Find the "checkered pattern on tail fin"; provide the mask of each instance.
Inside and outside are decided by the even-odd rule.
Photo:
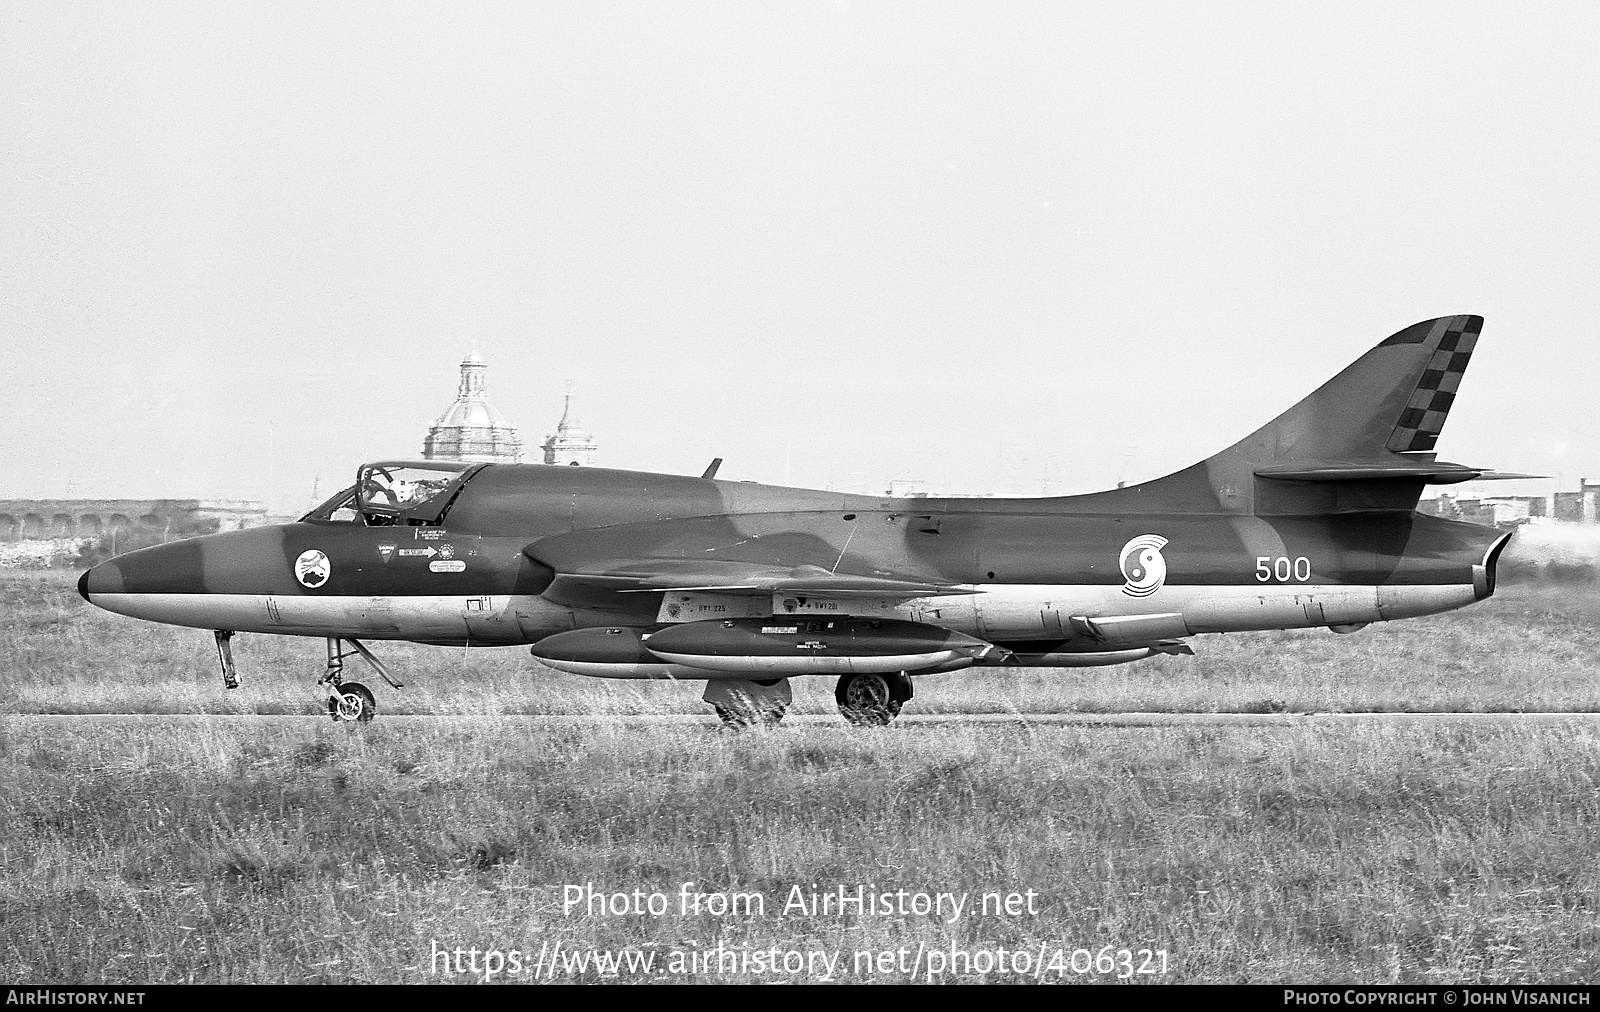
[[[1474,316],[1456,316],[1437,320],[1430,333],[1420,342],[1433,350],[1432,356],[1398,421],[1387,444],[1389,450],[1399,452],[1433,450],[1481,330],[1482,318]]]

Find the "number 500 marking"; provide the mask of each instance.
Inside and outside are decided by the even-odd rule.
[[[1288,582],[1291,578],[1299,582],[1308,582],[1311,571],[1311,563],[1307,557],[1296,558],[1259,556],[1256,560],[1255,577],[1260,582]]]

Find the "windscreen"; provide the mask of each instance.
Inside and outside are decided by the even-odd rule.
[[[356,506],[369,524],[380,525],[390,524],[431,525],[439,523],[446,508],[460,487],[481,465],[445,462],[421,463],[381,463],[364,465],[359,471],[356,492]]]
[[[356,507],[355,485],[341,491],[302,517],[300,521],[357,522],[362,518]]]

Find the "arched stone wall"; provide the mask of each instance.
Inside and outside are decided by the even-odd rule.
[[[163,540],[191,537],[224,529],[239,529],[266,521],[265,509],[243,500],[144,500],[0,499],[0,542],[44,540],[67,540],[107,537],[115,532],[122,537]]]

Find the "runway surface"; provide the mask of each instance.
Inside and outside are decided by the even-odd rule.
[[[1390,712],[1272,713],[1037,713],[903,714],[894,725],[976,725],[985,724],[1142,727],[1203,726],[1294,727],[1368,722],[1389,723],[1548,723],[1561,722],[1600,723],[1600,713],[1535,712],[1526,713]],[[426,715],[384,714],[375,719],[380,724],[442,723],[523,724],[534,726],[716,726],[717,718],[709,714],[656,714]],[[307,714],[269,715],[247,714],[0,714],[0,724],[14,726],[199,725],[209,723],[330,722],[327,717]],[[840,716],[827,714],[792,714],[784,718],[783,725],[846,725]]]

